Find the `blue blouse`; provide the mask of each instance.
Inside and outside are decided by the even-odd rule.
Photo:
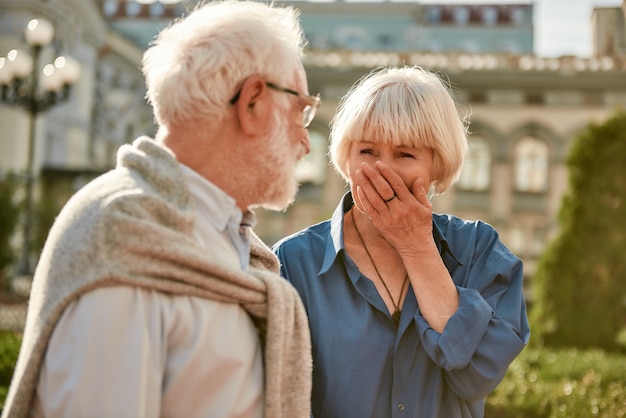
[[[421,314],[411,286],[408,291],[397,329],[372,281],[363,275],[346,253],[343,238],[343,215],[354,205],[348,192],[330,219],[287,237],[275,244],[274,250],[281,262],[281,274],[293,284],[299,293],[308,313],[313,345],[313,377],[312,414],[319,418],[400,418],[413,417],[428,418],[483,417],[484,399],[503,378],[511,361],[517,356],[528,342],[530,333],[522,288],[523,270],[521,261],[502,244],[495,229],[483,222],[468,222],[452,216],[433,214],[433,235],[441,257],[456,285],[459,295],[459,306],[441,334],[433,330]]]

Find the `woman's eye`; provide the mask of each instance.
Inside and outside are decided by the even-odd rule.
[[[415,157],[415,156],[409,153],[402,153],[401,156],[403,158],[409,158],[414,159]]]
[[[362,154],[366,154],[370,155],[373,154],[373,150],[371,149],[361,149],[360,152]]]

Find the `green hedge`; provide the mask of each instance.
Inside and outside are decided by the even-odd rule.
[[[0,171],[0,291],[7,287],[8,283],[3,283],[7,267],[13,263],[16,255],[11,242],[15,229],[19,223],[20,209],[20,203],[16,198],[17,191],[20,184],[20,178],[15,174],[5,174]]]
[[[21,338],[16,334],[12,332],[0,331],[0,407],[3,406],[7,395],[8,389],[20,348]]]
[[[552,350],[529,347],[513,362],[505,378],[495,391],[487,399],[485,417],[490,418],[554,418],[558,417],[577,418],[615,418],[626,417],[626,356],[606,353],[599,350]],[[21,341],[20,337],[11,332],[0,332],[0,408],[4,403]]]
[[[486,417],[509,418],[554,418],[558,417],[577,418],[588,418],[592,417],[611,418],[626,417],[626,356],[617,354],[608,354],[600,350],[563,349],[559,350],[529,347],[513,362],[505,378],[492,394],[487,398],[486,409]]]

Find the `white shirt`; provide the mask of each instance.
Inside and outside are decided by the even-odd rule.
[[[264,406],[264,381],[262,352],[257,332],[249,316],[240,305],[223,303],[196,297],[174,296],[150,290],[119,286],[100,288],[89,292],[70,304],[61,317],[51,336],[38,382],[33,416],[60,417],[262,417]],[[182,166],[197,209],[197,219],[193,235],[207,248],[207,255],[237,268],[247,268],[249,257],[249,240],[238,230],[243,216],[233,199],[189,168]]]

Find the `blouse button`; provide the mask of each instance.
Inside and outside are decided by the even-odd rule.
[[[397,407],[399,411],[403,411],[405,409],[405,405],[403,403],[399,403],[397,406]]]

